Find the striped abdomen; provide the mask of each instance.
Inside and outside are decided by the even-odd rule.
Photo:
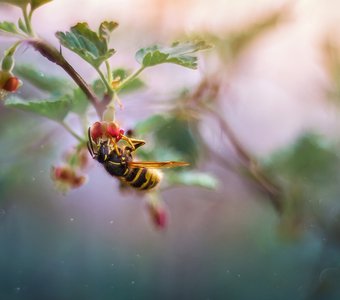
[[[160,182],[162,175],[159,171],[155,169],[139,168],[127,168],[123,176],[118,177],[122,180],[122,181],[132,187],[142,190],[149,190],[153,188]]]

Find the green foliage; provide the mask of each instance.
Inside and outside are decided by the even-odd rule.
[[[273,156],[268,166],[270,170],[280,174],[289,178],[299,178],[304,181],[319,183],[323,181],[329,181],[329,177],[334,178],[338,172],[339,160],[336,152],[319,137],[313,134],[306,134],[297,141],[294,146]]]
[[[19,18],[18,22],[18,26],[24,33],[28,33],[28,32],[27,28],[25,24],[21,18]]]
[[[32,65],[22,64],[24,65],[16,65],[14,71],[18,76],[24,80],[29,82],[33,85],[41,90],[51,93],[53,95],[60,95],[65,94],[71,92],[73,88],[69,80],[64,79],[59,77],[47,75],[38,70]]]
[[[108,33],[113,30],[113,22],[103,22],[100,27],[102,31],[100,35],[90,29],[87,23],[79,23],[72,27],[71,27],[70,31],[65,33],[61,32],[57,32],[56,35],[62,45],[67,48],[76,53],[86,61],[96,68],[98,68],[103,62],[109,58],[115,53],[115,49],[108,49]],[[103,24],[107,24],[104,26]]]
[[[192,54],[197,52],[203,50],[211,48],[211,46],[204,41],[196,41],[194,42],[174,43],[169,47],[165,47],[157,45],[145,48],[140,49],[136,54],[136,60],[144,67],[148,67],[153,66],[164,63],[172,63],[180,65],[188,68],[195,69],[197,68],[197,57],[192,55]]]
[[[136,129],[137,134],[140,135],[152,134],[156,144],[157,144],[160,150],[162,146],[168,150],[166,151],[172,150],[179,154],[182,160],[184,160],[192,164],[196,164],[200,151],[200,141],[198,137],[191,129],[189,121],[182,117],[175,115],[154,115],[149,118],[137,124]]]
[[[119,94],[125,94],[133,92],[142,88],[146,85],[145,84],[142,80],[138,78],[134,78],[134,79],[128,82],[123,88],[119,90]],[[102,80],[98,79],[92,85],[94,90],[96,94],[102,97],[106,91],[105,85],[104,84]],[[120,82],[121,81],[128,77],[129,73],[126,69],[120,68],[118,68],[112,72],[112,78],[115,79],[120,78]]]
[[[31,5],[31,9],[34,10],[43,5],[49,2],[54,1],[52,0],[0,0],[0,2],[6,3],[21,7],[22,8],[26,7],[29,3]]]
[[[65,118],[69,111],[71,107],[69,99],[67,97],[63,96],[59,98],[46,100],[24,100],[14,96],[12,96],[5,101],[5,105],[8,107],[22,110],[34,113],[48,118],[57,121],[61,121]]]
[[[297,238],[306,227],[306,223],[316,219],[319,224],[331,226],[333,220],[329,216],[334,215],[340,212],[339,196],[340,192],[340,159],[338,155],[339,150],[336,146],[317,135],[308,133],[303,136],[291,147],[273,155],[264,165],[271,176],[276,178],[282,187],[284,210],[281,220],[280,232],[286,237],[292,238]]]
[[[32,0],[30,1],[32,10],[34,10],[41,6],[45,4],[54,1],[52,0]]]
[[[0,0],[0,3],[6,3],[21,7],[22,8],[29,4],[32,1],[28,0]]]
[[[105,21],[101,23],[99,29],[99,37],[104,40],[106,41],[108,47],[108,41],[109,43],[111,33],[118,27],[118,23],[113,21]]]
[[[70,111],[75,113],[79,115],[84,115],[86,112],[89,105],[89,102],[86,96],[82,91],[80,88],[76,88],[68,97],[71,107],[70,106]]]
[[[17,28],[15,24],[11,22],[5,21],[1,22],[0,23],[0,32],[14,34],[20,34],[20,33]]]
[[[216,189],[218,185],[218,180],[212,175],[203,172],[193,171],[183,171],[181,172],[169,172],[167,175],[167,182],[171,185],[179,185],[192,186],[196,186],[209,189]]]
[[[138,78],[134,78],[134,79],[130,81],[121,89],[120,89],[119,93],[128,93],[133,92],[145,86],[144,82],[140,79]],[[114,79],[119,77],[121,81],[127,78],[129,74],[127,70],[122,68],[115,69],[112,73]]]

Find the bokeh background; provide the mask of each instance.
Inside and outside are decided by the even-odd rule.
[[[199,109],[199,120],[188,121],[190,131],[195,128],[194,141],[199,151],[194,168],[214,177],[220,183],[215,190],[201,187],[176,186],[161,193],[170,216],[166,230],[155,229],[146,212],[144,199],[133,194],[121,194],[117,182],[107,175],[100,165],[94,163],[90,166],[88,184],[65,195],[56,191],[50,177],[50,168],[61,160],[61,155],[75,143],[59,125],[40,117],[0,106],[0,298],[5,300],[20,299],[268,299],[340,299],[340,254],[339,122],[340,38],[339,34],[340,4],[337,0],[322,1],[172,0],[76,1],[56,0],[41,8],[34,14],[33,25],[38,33],[58,48],[54,33],[58,30],[66,30],[79,21],[86,21],[93,27],[105,19],[118,21],[120,25],[112,37],[112,45],[117,51],[111,64],[136,69],[134,54],[138,49],[155,43],[168,44],[175,40],[199,37],[208,40],[215,47],[199,55],[199,68],[195,71],[172,65],[160,65],[143,73],[142,78],[148,85],[143,90],[121,97],[125,108],[116,114],[124,128],[135,128],[136,124],[155,114],[161,115],[185,102],[184,111]],[[17,63],[30,63],[49,73],[67,78],[60,69],[29,48],[22,47],[17,54]],[[65,49],[63,54],[88,82],[95,78],[94,70]],[[0,4],[0,20],[16,21],[20,14],[16,7]],[[219,118],[201,106],[195,94],[202,85],[209,105],[219,112]],[[35,88],[25,83],[19,95],[29,98],[41,96]],[[1,52],[11,45],[10,39],[0,37]],[[235,140],[251,156],[244,159],[235,146]],[[150,131],[150,149],[159,145],[153,135],[155,128]],[[280,192],[273,192],[268,183],[276,186]],[[71,125],[74,120],[71,114],[67,120]]]

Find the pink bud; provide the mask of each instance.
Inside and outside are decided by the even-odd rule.
[[[120,133],[120,129],[117,123],[113,122],[110,122],[107,127],[107,131],[108,135],[114,138],[115,138],[119,137]]]
[[[167,224],[167,215],[166,211],[162,205],[158,202],[156,203],[152,202],[154,203],[149,202],[147,205],[147,208],[152,221],[155,227],[159,229],[165,229]]]
[[[103,127],[101,122],[95,122],[91,127],[90,131],[91,137],[93,140],[93,141],[97,142],[99,138],[102,138],[104,133],[102,127]]]
[[[14,77],[10,77],[5,83],[3,87],[3,89],[9,92],[14,92],[19,88],[20,84],[20,82],[18,78],[13,76]]]

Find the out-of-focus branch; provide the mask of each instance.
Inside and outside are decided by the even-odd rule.
[[[262,192],[268,196],[275,209],[280,213],[283,211],[283,206],[280,188],[267,177],[265,173],[261,168],[255,158],[246,150],[233,131],[227,121],[209,102],[217,98],[219,90],[220,82],[216,78],[211,80],[207,79],[202,80],[196,89],[186,100],[187,105],[189,105],[190,109],[197,110],[197,107],[201,114],[208,113],[214,117],[222,128],[224,134],[228,138],[236,153],[242,166],[247,172],[252,180]],[[229,161],[221,155],[217,155],[216,151],[215,151],[209,147],[209,150],[214,152],[214,156],[225,166],[229,169],[235,171],[237,168],[232,167]]]

